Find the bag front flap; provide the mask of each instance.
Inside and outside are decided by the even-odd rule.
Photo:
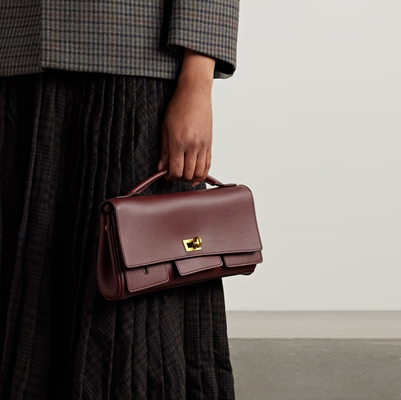
[[[227,267],[234,267],[248,265],[257,264],[262,263],[263,259],[261,251],[256,251],[258,252],[243,253],[235,254],[227,254],[223,256],[224,262]]]
[[[253,252],[262,250],[262,244],[260,240],[252,194],[249,188],[243,185],[228,187],[220,187],[182,192],[111,199],[116,215],[116,222],[125,265],[130,268],[169,261],[213,255]],[[183,240],[192,240],[197,235],[202,241],[200,249],[188,251],[192,246],[186,247]]]
[[[132,292],[147,289],[151,287],[156,286],[169,281],[169,277],[166,265],[164,262],[140,268],[125,269],[125,273],[128,291]]]
[[[179,272],[182,276],[194,273],[213,268],[218,267],[223,265],[223,262],[220,256],[216,255],[216,256],[210,255],[206,256],[191,258],[176,260],[175,261],[176,266]]]

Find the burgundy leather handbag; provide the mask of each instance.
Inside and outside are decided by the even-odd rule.
[[[262,246],[256,218],[253,196],[251,191],[246,185],[231,183],[225,184],[208,175],[204,182],[218,187],[191,191],[137,196],[148,186],[168,173],[168,169],[163,169],[140,183],[125,195],[104,200],[100,207],[100,225],[97,264],[97,280],[100,291],[106,299],[114,301],[150,292],[238,274],[249,275],[254,272],[256,265],[262,262]]]

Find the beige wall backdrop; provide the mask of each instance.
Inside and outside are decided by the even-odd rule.
[[[264,249],[264,261],[251,276],[224,278],[227,310],[401,310],[401,0],[243,0],[240,5],[237,72],[228,80],[215,80],[213,91],[214,125],[214,142],[211,175],[223,181],[247,184],[253,191]]]

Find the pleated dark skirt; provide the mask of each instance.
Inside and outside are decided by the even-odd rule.
[[[50,69],[41,74],[0,78],[0,282],[1,332],[0,399],[9,399],[139,400],[150,399],[181,400],[234,399],[233,377],[229,355],[223,287],[221,279],[134,297],[114,303],[104,299],[97,288],[96,275],[96,260],[98,233],[98,206],[103,199],[124,194],[138,183],[157,171],[161,141],[161,125],[165,111],[176,87],[176,80],[156,78],[55,70]],[[191,183],[181,181],[171,182],[161,178],[140,195],[206,189],[204,182],[193,189]]]

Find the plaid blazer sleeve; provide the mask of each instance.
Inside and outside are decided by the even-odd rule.
[[[214,78],[228,78],[232,76],[236,69],[237,43],[239,16],[239,0],[172,0],[172,5],[166,46],[180,55],[183,55],[185,48],[189,48],[210,56],[214,57],[216,61],[214,73]]]

